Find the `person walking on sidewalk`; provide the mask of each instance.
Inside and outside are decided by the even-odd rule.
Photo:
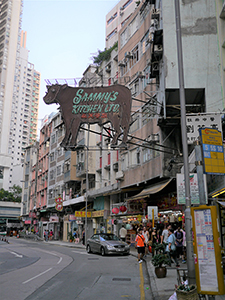
[[[182,232],[180,227],[179,226],[177,230],[174,234],[176,238],[176,243],[175,241],[176,246],[177,256],[178,260],[183,254],[183,232]]]
[[[149,233],[146,228],[147,227],[143,227],[143,235],[145,239],[145,256],[147,256],[149,251],[148,247],[149,237]]]
[[[171,257],[172,257],[176,264],[176,267],[180,267],[180,266],[177,259],[176,245],[175,244],[176,238],[174,234],[174,231],[171,227],[169,230],[169,234],[167,242],[166,251],[170,260],[170,266],[171,264]]]
[[[127,230],[124,226],[123,224],[119,232],[119,237],[120,235],[121,240],[125,242],[126,237],[127,233]]]
[[[139,263],[142,263],[143,262],[142,259],[145,253],[145,238],[143,234],[142,233],[142,229],[140,229],[139,228],[138,233],[135,240],[135,248],[137,249],[138,255],[138,259]]]

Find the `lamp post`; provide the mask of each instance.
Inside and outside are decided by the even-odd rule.
[[[86,194],[85,205],[86,203],[85,212],[85,247],[87,244],[87,212],[88,196],[89,185],[88,174],[88,163],[89,147],[89,138],[90,124],[88,124],[87,142],[86,161]]]

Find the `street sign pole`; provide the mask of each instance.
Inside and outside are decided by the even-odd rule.
[[[178,65],[179,81],[180,95],[181,117],[181,127],[182,141],[183,151],[184,167],[185,189],[186,202],[185,215],[185,222],[187,250],[187,266],[188,272],[189,284],[195,283],[195,271],[194,262],[193,251],[192,230],[191,232],[192,226],[191,213],[190,209],[191,205],[190,190],[189,171],[188,158],[187,133],[186,124],[186,119],[185,96],[184,84],[183,61],[182,49],[181,32],[180,9],[179,0],[175,0],[175,9],[176,29],[177,45]]]

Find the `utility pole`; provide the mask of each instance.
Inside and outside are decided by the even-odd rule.
[[[195,270],[193,253],[192,234],[192,224],[190,208],[191,207],[190,186],[189,172],[188,149],[187,140],[186,117],[185,97],[184,82],[183,58],[182,51],[181,28],[180,13],[180,9],[179,0],[175,0],[175,12],[176,26],[177,48],[178,63],[179,83],[180,95],[181,117],[181,125],[182,141],[183,151],[184,167],[185,189],[186,200],[185,215],[186,242],[187,244],[187,263],[189,284],[195,283]]]
[[[86,155],[87,153],[86,158],[86,197],[85,201],[86,199],[85,205],[86,203],[85,212],[85,247],[87,244],[87,213],[88,197],[89,186],[88,173],[88,163],[89,147],[89,138],[90,124],[88,124],[87,142],[86,150],[87,148]]]

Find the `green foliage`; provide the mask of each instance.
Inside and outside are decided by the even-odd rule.
[[[113,50],[118,48],[118,42],[117,42],[111,47],[112,48],[106,49],[103,51],[98,50],[98,56],[93,56],[93,63],[99,66],[101,65],[103,61],[109,61],[111,57],[111,53]]]
[[[74,238],[72,232],[73,231],[69,232],[68,231],[68,236],[69,240],[72,240],[73,242]]]
[[[162,267],[164,265],[169,265],[170,263],[170,261],[167,255],[167,254],[164,253],[166,245],[165,243],[156,243],[152,245],[155,250],[155,253],[157,253],[152,259],[152,264],[156,267]]]
[[[13,188],[12,186],[11,191],[7,191],[2,188],[1,190],[0,188],[0,201],[18,202],[21,203],[22,188],[19,186],[13,185]]]

